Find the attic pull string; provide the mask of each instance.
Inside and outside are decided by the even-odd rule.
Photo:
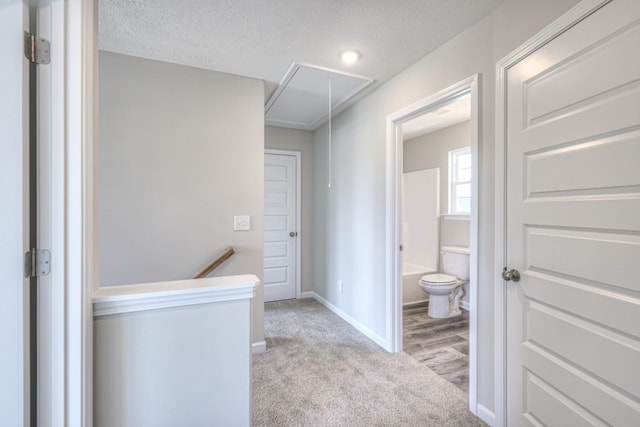
[[[330,77],[328,80],[328,104],[329,117],[328,124],[328,188],[331,188],[332,182],[332,81]]]

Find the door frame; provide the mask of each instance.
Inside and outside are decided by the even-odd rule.
[[[479,173],[478,168],[480,111],[479,107],[480,73],[474,75],[432,95],[422,99],[392,114],[387,117],[387,142],[386,249],[386,350],[392,352],[402,351],[403,328],[402,323],[402,258],[399,250],[402,234],[402,202],[403,146],[402,123],[428,112],[436,110],[446,103],[465,94],[470,94],[471,110],[470,142],[472,159],[470,234],[470,289],[469,302],[470,306],[469,407],[472,413],[477,414],[477,366],[478,344],[477,340],[478,262],[478,217]]]
[[[506,117],[508,108],[506,100],[507,94],[507,74],[510,69],[524,59],[608,3],[613,0],[584,0],[549,25],[497,63],[496,68],[496,131],[495,160],[495,233],[494,245],[495,251],[494,259],[495,283],[495,350],[495,426],[506,426],[507,414],[506,390],[507,380],[506,369],[508,360],[507,351],[507,334],[506,325],[507,311],[505,285],[500,273],[507,264],[506,243],[507,236],[506,229],[507,210],[506,189],[507,154],[506,145]]]
[[[296,299],[301,299],[301,251],[303,235],[302,230],[301,203],[301,152],[297,151],[277,149],[264,149],[265,154],[294,156],[296,160],[296,205],[295,209],[297,234],[296,247],[296,284]]]
[[[29,30],[50,39],[52,44],[50,65],[39,65],[38,80],[38,132],[40,150],[37,168],[40,184],[37,204],[48,209],[39,213],[39,226],[46,236],[38,236],[38,245],[51,251],[51,272],[49,276],[39,278],[39,287],[48,286],[48,295],[37,312],[41,320],[50,322],[38,338],[47,344],[40,347],[38,358],[40,383],[37,390],[38,421],[48,425],[92,425],[92,285],[94,275],[93,252],[93,139],[94,89],[94,68],[97,49],[97,10],[93,1],[69,0],[64,2],[36,2],[32,5],[38,9],[38,26]],[[29,379],[25,374],[25,382],[14,391],[21,394],[16,399],[22,407],[22,421],[26,426],[33,421],[30,417]],[[22,57],[23,34],[21,30],[10,43],[17,43],[15,53]],[[23,330],[24,350],[28,351],[28,330]],[[23,259],[24,253],[12,255]],[[22,269],[22,260],[16,265]],[[26,1],[17,6],[24,7]],[[24,90],[23,99],[28,95]]]
[[[51,115],[47,128],[41,131],[49,134],[49,170],[51,178],[49,199],[51,216],[51,285],[55,290],[51,303],[51,359],[49,365],[52,369],[50,387],[43,393],[56,393],[45,398],[51,403],[48,418],[56,425],[93,425],[93,307],[92,302],[93,292],[97,285],[97,240],[95,234],[94,196],[97,192],[94,177],[94,148],[97,141],[97,44],[98,38],[97,17],[98,9],[96,0],[69,0],[64,2],[53,2],[45,6],[52,46],[50,67],[51,91],[44,107]]]

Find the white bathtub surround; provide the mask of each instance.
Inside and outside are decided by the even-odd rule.
[[[421,170],[403,174],[403,262],[409,264],[437,268],[439,245],[439,183],[440,169]]]
[[[421,289],[418,285],[421,277],[425,275],[437,272],[436,268],[411,264],[407,263],[403,263],[403,269],[402,280],[403,292],[402,297],[404,305],[427,301],[428,297]]]
[[[403,264],[403,304],[419,302],[425,300],[424,295],[418,287],[418,281],[423,275],[437,271],[438,265],[439,239],[439,179],[440,171],[437,167],[432,169],[420,170],[403,174],[403,227],[402,238],[403,250],[402,254]]]
[[[251,370],[251,302],[260,280],[253,275],[225,277],[119,286],[99,289],[94,296],[94,418],[96,426],[137,426],[212,425],[245,426],[250,424]]]

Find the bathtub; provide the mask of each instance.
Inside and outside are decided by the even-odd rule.
[[[402,293],[402,297],[403,305],[417,302],[426,301],[428,298],[427,294],[422,291],[418,286],[418,282],[423,275],[438,272],[435,268],[405,263],[403,264],[402,285],[403,286]]]

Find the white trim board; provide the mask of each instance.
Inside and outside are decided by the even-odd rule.
[[[488,409],[483,405],[478,403],[477,408],[477,416],[486,423],[491,426],[495,426],[495,414]]]
[[[301,258],[302,242],[304,237],[302,231],[302,212],[301,208],[302,200],[301,192],[302,182],[302,171],[301,152],[299,151],[284,150],[280,149],[264,149],[265,154],[294,156],[296,159],[296,221],[297,227],[296,256],[296,298],[301,299]]]
[[[93,296],[94,318],[109,315],[174,307],[247,299],[253,298],[256,292],[256,288],[261,281],[254,275],[240,275],[238,276],[214,277],[210,278],[114,286],[100,288]]]
[[[266,351],[266,341],[264,340],[259,342],[255,342],[251,344],[252,354],[262,353]]]
[[[386,340],[355,319],[336,306],[331,303],[316,293],[314,292],[305,292],[305,297],[309,297],[313,298],[352,326],[357,330],[372,340],[377,344],[384,349],[386,349],[388,344]]]
[[[418,304],[424,303],[429,301],[428,298],[426,299],[424,299],[416,301],[407,302],[402,304],[403,308],[406,307]]]
[[[492,425],[499,426],[506,426],[506,368],[507,364],[506,343],[506,302],[505,283],[499,275],[505,265],[506,255],[505,251],[506,225],[506,146],[506,78],[508,70],[531,54],[611,1],[612,0],[584,0],[546,27],[496,64],[496,124],[495,163],[495,256],[494,271],[496,272],[495,291],[495,323],[494,327],[495,345],[495,397],[494,420]]]
[[[403,140],[401,124],[430,111],[433,111],[461,96],[470,94],[471,128],[472,178],[471,182],[472,192],[470,223],[470,244],[471,256],[470,260],[469,307],[470,314],[469,365],[469,408],[472,413],[477,414],[477,366],[478,352],[477,333],[478,269],[478,194],[479,182],[478,159],[480,134],[479,129],[479,93],[480,75],[476,74],[464,80],[404,108],[387,117],[387,141],[386,250],[386,334],[388,346],[384,348],[391,352],[402,351],[402,272],[400,247],[402,232],[402,204]]]
[[[427,302],[428,302],[428,299],[423,299],[425,300],[420,300],[416,301],[408,302],[402,304],[403,308],[422,303]],[[468,311],[470,311],[470,305],[468,301],[461,300],[458,306]]]
[[[65,213],[62,217],[54,219],[53,245],[64,248],[64,255],[57,255],[60,269],[64,269],[64,279],[53,279],[53,286],[64,286],[65,300],[56,306],[64,316],[64,332],[57,335],[55,345],[63,346],[65,359],[56,363],[64,363],[64,373],[53,379],[57,382],[64,382],[64,406],[56,416],[56,420],[63,419],[66,425],[93,425],[93,336],[92,293],[97,281],[97,242],[95,234],[94,199],[96,191],[94,179],[94,149],[97,132],[95,121],[97,113],[97,2],[90,1],[71,0],[51,3],[51,37],[56,49],[52,53],[51,117],[53,162],[52,181],[58,191],[52,198],[52,211]],[[55,51],[60,61],[54,64]],[[64,281],[55,285],[56,280]]]

